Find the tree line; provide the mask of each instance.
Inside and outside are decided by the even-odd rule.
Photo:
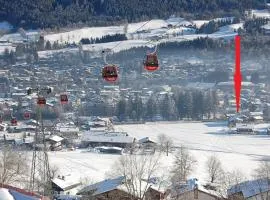
[[[115,34],[113,35],[107,35],[103,36],[100,38],[82,38],[80,41],[81,44],[89,44],[102,43],[106,43],[110,42],[119,41],[127,40],[127,38],[125,34]]]
[[[131,97],[127,98],[123,97],[114,105],[116,106],[109,105],[103,102],[98,104],[92,105],[88,105],[83,108],[84,112],[89,112],[93,115],[98,116],[116,116],[121,121],[140,121],[144,120],[146,121],[167,120],[169,121],[186,119],[195,120],[201,120],[207,118],[215,117],[217,109],[218,103],[216,93],[215,91],[186,90],[178,91],[178,90],[171,94],[161,94],[157,93],[149,97],[147,101],[144,101],[142,97],[138,95]]]
[[[7,21],[18,27],[30,28],[34,29],[39,28],[56,28],[69,26],[90,25],[90,26],[105,25],[122,22],[127,20],[131,22],[156,18],[163,18],[171,16],[173,14],[180,16],[199,19],[206,18],[228,16],[241,16],[246,9],[257,8],[265,8],[264,0],[215,0],[211,1],[205,0],[192,1],[186,0],[162,1],[164,0],[132,0],[134,1],[118,0],[103,1],[97,0],[44,0],[40,1],[30,0],[14,0],[12,1],[0,0],[0,21]]]
[[[211,20],[210,22],[203,24],[200,28],[199,27],[196,31],[197,34],[201,34],[202,33],[207,34],[211,34],[217,31],[220,27],[232,24],[235,24],[240,22],[240,19],[238,18],[232,18],[234,19],[229,18],[228,19],[218,20]]]

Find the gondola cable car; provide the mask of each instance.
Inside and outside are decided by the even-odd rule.
[[[60,102],[62,105],[67,104],[68,104],[68,98],[66,94],[60,94]]]
[[[11,122],[12,127],[13,126],[17,126],[17,119],[14,117],[12,117]]]
[[[108,64],[106,60],[106,54],[108,51],[103,50],[102,52],[105,65],[102,70],[102,75],[103,79],[109,82],[113,82],[117,81],[118,77],[118,67],[116,65],[112,64]]]
[[[157,54],[157,44],[154,51],[155,52],[148,53],[147,52],[146,57],[143,63],[144,63],[144,68],[148,71],[154,71],[159,69],[159,64]]]
[[[37,104],[41,107],[45,106],[46,105],[46,101],[45,97],[41,96],[40,95],[37,99]]]
[[[30,120],[30,112],[26,111],[25,113],[24,111],[24,119],[28,120],[29,118]]]

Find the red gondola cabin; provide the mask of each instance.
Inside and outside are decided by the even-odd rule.
[[[11,125],[13,126],[17,126],[17,119],[16,118],[12,118],[11,121]]]
[[[144,62],[144,68],[149,71],[154,71],[158,69],[159,67],[158,59],[156,53],[150,53],[152,54],[148,54],[147,53],[146,58]]]
[[[68,102],[68,98],[66,94],[61,94],[60,96],[60,100],[61,104],[67,104]]]
[[[46,99],[43,97],[38,97],[37,102],[38,105],[41,106],[45,106],[46,104]]]
[[[24,115],[24,119],[30,119],[30,112],[25,112]]]
[[[113,65],[108,65],[104,67],[102,71],[102,76],[106,81],[111,82],[115,82],[118,78],[117,66]]]

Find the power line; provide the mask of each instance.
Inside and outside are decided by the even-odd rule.
[[[147,24],[152,21],[152,19],[148,21],[144,23],[144,24],[134,31],[135,32],[136,32],[142,28]],[[109,50],[112,50],[121,44],[121,43],[125,40],[121,41],[112,48]]]

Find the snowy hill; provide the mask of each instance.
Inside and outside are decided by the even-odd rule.
[[[5,21],[1,22],[0,23],[0,30],[3,30],[8,31],[12,29],[13,27],[11,24]]]

